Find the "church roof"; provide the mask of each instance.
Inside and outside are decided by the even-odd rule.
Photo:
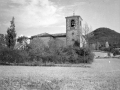
[[[42,33],[37,35],[31,36],[31,38],[42,37],[51,37],[51,35],[47,33]]]
[[[59,33],[57,34],[50,34],[54,37],[66,37],[66,33]]]
[[[54,37],[52,38],[59,37],[66,37],[66,33],[62,33],[54,34],[42,33],[43,34],[39,34],[37,35],[31,36],[31,39],[39,37]]]

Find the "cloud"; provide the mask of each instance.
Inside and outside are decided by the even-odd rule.
[[[65,18],[64,18],[66,13],[67,15],[68,9],[72,9],[73,12],[73,7],[81,5],[82,5],[86,2],[75,3],[72,5],[64,6],[60,6],[55,3],[56,2],[52,2],[49,0],[7,0],[9,1],[4,1],[5,6],[4,11],[5,14],[2,15],[8,15],[6,16],[7,18],[9,13],[9,16],[11,19],[13,15],[15,18],[15,23],[18,28],[20,27],[21,28],[26,28],[39,27],[43,26],[44,27],[56,25],[58,25],[57,23],[63,22]]]
[[[76,15],[76,12],[78,14],[80,10],[80,8],[86,5],[88,3],[84,1],[77,2],[79,1],[76,1],[75,3],[75,1],[71,4],[64,5],[64,10],[66,14],[66,16],[70,16],[73,15],[73,11]]]
[[[20,4],[25,4],[27,2],[24,0],[10,0],[13,2],[11,3]]]
[[[11,9],[11,13],[14,13],[16,20],[16,21],[19,25],[27,28],[32,27],[45,26],[49,26],[57,23],[61,20],[62,16],[62,9],[64,8],[60,7],[59,7],[52,2],[48,0],[18,0],[20,1],[16,0],[11,0],[12,4],[13,2],[12,6],[13,8]],[[16,6],[17,5],[19,6]]]

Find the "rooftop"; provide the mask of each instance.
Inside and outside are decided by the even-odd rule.
[[[36,35],[32,36],[31,35],[31,40],[32,38],[41,37],[55,37],[53,38],[58,37],[66,37],[66,33],[62,33],[54,34],[43,33],[41,34]]]

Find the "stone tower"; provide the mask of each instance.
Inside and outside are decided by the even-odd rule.
[[[80,16],[74,15],[72,16],[66,17],[66,42],[67,46],[73,46],[76,41],[77,41],[79,45],[80,47],[80,38],[82,35],[82,22],[81,24],[82,18]]]

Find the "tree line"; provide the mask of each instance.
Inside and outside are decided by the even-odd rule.
[[[51,65],[56,64],[75,63],[73,64],[80,63],[89,63],[93,62],[94,55],[93,54],[89,48],[80,48],[75,42],[74,46],[62,47],[58,47],[54,42],[54,40],[51,44],[51,42],[47,43],[50,45],[46,46],[41,39],[37,39],[33,40],[28,44],[26,40],[27,40],[27,37],[23,36],[16,39],[17,33],[16,35],[15,27],[14,18],[13,16],[10,27],[7,30],[7,34],[5,35],[3,40],[1,40],[3,44],[0,44],[0,64],[17,65]],[[22,46],[19,48],[15,48],[16,42],[18,42],[20,46]],[[23,48],[20,48],[22,47],[23,45]]]

